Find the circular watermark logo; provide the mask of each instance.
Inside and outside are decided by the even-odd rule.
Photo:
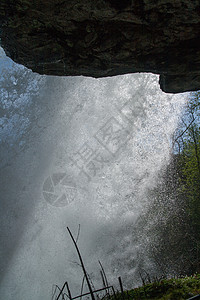
[[[65,173],[59,172],[61,173],[55,173],[48,177],[45,181],[43,185],[43,195],[45,200],[51,205],[57,207],[62,207],[66,206],[72,202],[74,200],[77,193],[77,189],[76,184],[72,178]]]

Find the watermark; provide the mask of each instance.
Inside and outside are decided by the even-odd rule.
[[[76,174],[76,178],[69,177],[65,172],[60,172],[50,175],[45,181],[43,185],[43,197],[51,206],[62,207],[72,203],[76,197],[78,189],[84,187],[79,185],[78,182],[84,182],[84,186],[87,186],[95,176],[97,176],[103,168],[111,162],[119,157],[119,153],[123,151],[128,142],[132,137],[132,132],[138,130],[136,124],[139,118],[144,118],[146,115],[145,108],[143,107],[143,103],[138,103],[137,101],[129,100],[121,108],[117,109],[117,116],[113,116],[104,122],[92,137],[95,146],[87,141],[83,143],[81,147],[74,152],[69,157],[70,163],[70,167],[74,168]]]
[[[43,185],[43,194],[44,198],[50,205],[58,207],[62,207],[67,205],[71,203],[74,200],[77,193],[76,183],[65,173],[55,173],[48,177],[45,181]]]

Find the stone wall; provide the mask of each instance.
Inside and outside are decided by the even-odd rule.
[[[163,91],[174,93],[200,89],[200,45],[199,41],[200,31],[200,0],[77,0],[1,0],[0,7],[0,30],[1,44],[7,54],[16,62],[22,64],[40,74],[57,75],[80,75],[96,77],[103,77],[136,72],[149,72],[160,74],[160,86]]]

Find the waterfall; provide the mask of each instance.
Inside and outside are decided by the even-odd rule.
[[[80,223],[81,229],[78,243],[88,272],[96,288],[102,286],[99,272],[98,259],[102,262],[110,284],[116,284],[118,275],[122,277],[125,289],[139,284],[138,271],[142,268],[151,270],[154,266],[144,249],[151,239],[139,225],[140,218],[148,208],[151,200],[147,192],[156,186],[161,171],[166,168],[170,158],[171,148],[171,140],[187,98],[188,94],[165,94],[159,88],[157,75],[149,74],[134,74],[98,79],[82,77],[62,77],[42,76],[35,74],[23,67],[13,63],[1,49],[0,56],[0,68],[1,72],[0,87],[1,102],[0,129],[1,155],[0,159],[1,197],[1,281],[0,294],[2,299],[31,299],[50,299],[53,283],[61,286],[68,280],[73,296],[79,294],[82,277],[82,270],[77,264],[78,260],[77,255],[66,228],[68,225],[75,236]],[[147,219],[145,226],[149,227],[152,221]]]

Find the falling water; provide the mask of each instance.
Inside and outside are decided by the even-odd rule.
[[[138,272],[143,268],[151,270],[154,266],[144,249],[151,239],[138,224],[141,217],[148,208],[151,200],[147,192],[155,187],[161,171],[167,166],[170,156],[171,139],[186,101],[187,94],[172,95],[163,93],[159,88],[157,75],[147,74],[135,74],[98,79],[79,77],[53,77],[41,76],[11,62],[1,50],[0,57],[1,78],[0,83],[1,107],[0,123],[1,157],[1,259],[1,285],[0,294],[2,299],[50,299],[52,285],[57,284],[61,286],[65,281],[69,282],[73,295],[79,294],[82,275],[75,250],[66,229],[68,225],[76,236],[79,223],[82,229],[78,241],[87,270],[90,275],[96,288],[101,287],[101,280],[98,271],[98,259],[103,263],[110,284],[116,284],[118,275],[122,277],[126,289],[139,283]],[[150,226],[151,220],[146,219],[145,226]]]

